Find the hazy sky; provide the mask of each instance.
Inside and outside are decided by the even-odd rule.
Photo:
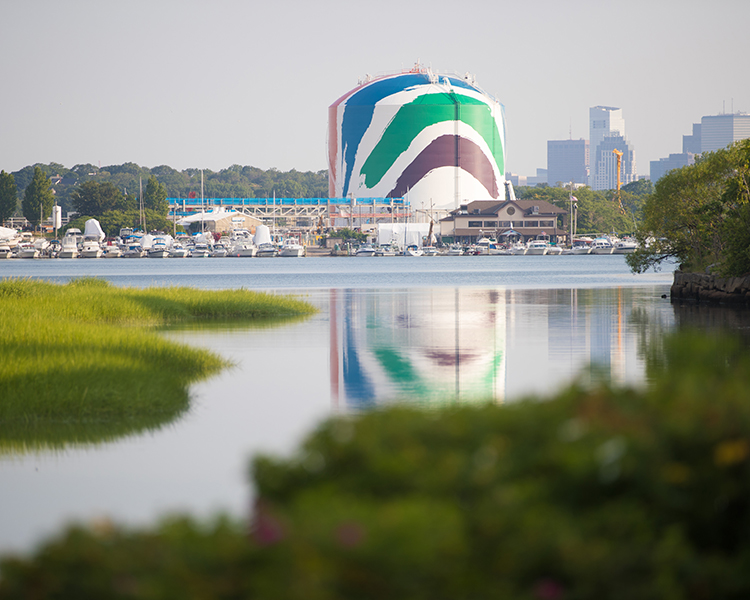
[[[0,169],[10,172],[31,164],[56,162],[68,167],[81,163],[108,165],[134,162],[147,168],[165,164],[180,170],[191,167],[218,170],[236,164],[301,171],[325,169],[327,107],[356,85],[358,78],[411,67],[417,60],[439,72],[474,73],[477,83],[506,107],[507,169],[527,176],[546,166],[546,142],[550,139],[588,138],[588,108],[599,104],[623,108],[627,136],[635,148],[638,174],[648,174],[650,161],[681,151],[682,138],[703,115],[750,110],[750,0],[572,0],[350,1],[130,0],[0,0]]]

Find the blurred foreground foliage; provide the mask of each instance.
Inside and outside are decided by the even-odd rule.
[[[257,457],[251,465],[257,501],[249,528],[222,520],[205,527],[188,520],[168,522],[152,533],[134,533],[115,528],[71,529],[27,558],[6,557],[0,565],[0,598],[104,598],[425,599],[701,599],[746,598],[750,593],[750,358],[743,340],[685,332],[669,338],[648,357],[648,385],[641,390],[575,385],[547,401],[531,399],[504,405],[463,405],[431,412],[399,407],[353,416],[337,416],[322,424],[291,458]]]

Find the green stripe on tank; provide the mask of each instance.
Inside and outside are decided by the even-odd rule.
[[[361,170],[365,177],[365,185],[370,189],[377,184],[400,155],[406,151],[417,135],[428,126],[447,121],[459,120],[471,127],[481,135],[492,152],[494,160],[500,173],[504,173],[504,166],[502,140],[489,106],[482,101],[466,95],[451,93],[425,94],[402,106],[388,125],[381,138],[366,160]]]

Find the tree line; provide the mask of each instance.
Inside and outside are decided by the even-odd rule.
[[[78,188],[87,182],[110,183],[125,196],[130,197],[139,194],[140,182],[144,184],[153,177],[167,190],[167,197],[185,198],[191,195],[201,196],[201,179],[203,179],[203,195],[207,197],[230,198],[275,197],[299,198],[328,196],[328,180],[327,171],[309,172],[291,171],[283,172],[273,168],[265,170],[256,167],[235,165],[219,171],[195,169],[177,170],[165,165],[152,168],[142,167],[134,163],[98,167],[91,164],[79,164],[69,169],[57,163],[31,165],[2,176],[6,182],[10,174],[15,182],[15,204],[9,191],[0,200],[0,220],[5,220],[15,214],[23,214],[21,205],[27,188],[34,178],[37,168],[49,179],[54,201],[62,207],[63,213],[74,211],[73,196]],[[4,188],[0,179],[0,192]]]
[[[30,165],[12,173],[0,172],[0,222],[21,214],[34,225],[38,225],[40,216],[49,217],[54,202],[62,207],[63,213],[77,212],[82,217],[99,219],[106,233],[113,235],[119,230],[118,223],[128,226],[137,226],[144,218],[139,208],[141,184],[147,185],[143,194],[147,225],[151,228],[171,227],[166,218],[168,206],[155,198],[201,196],[201,179],[204,196],[224,198],[277,197],[301,198],[310,197],[328,197],[328,171],[311,172],[264,170],[255,167],[235,165],[220,171],[189,169],[178,171],[166,165],[148,169],[133,163],[100,167],[84,163],[69,169],[57,163]],[[640,181],[623,186],[621,193],[624,211],[619,211],[619,204],[612,199],[612,192],[598,192],[586,187],[574,191],[577,202],[577,230],[580,234],[602,232],[632,232],[636,228],[644,198],[653,190],[649,181]],[[569,192],[564,188],[541,186],[517,188],[518,198],[545,200],[565,210],[569,210]]]

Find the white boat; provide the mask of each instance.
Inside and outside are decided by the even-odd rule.
[[[152,242],[151,247],[149,248],[147,256],[150,258],[165,258],[169,257],[169,245],[166,238],[161,237],[155,237]]]
[[[549,241],[542,239],[538,239],[536,240],[531,240],[527,243],[526,248],[525,255],[543,255],[547,254],[549,246]]]
[[[550,244],[547,249],[546,255],[561,255],[563,251],[562,247],[556,245]]]
[[[355,256],[375,256],[377,250],[370,244],[362,244],[355,252]]]
[[[174,242],[169,250],[169,258],[182,258],[186,257],[190,254],[187,249],[181,242]]]
[[[58,258],[77,258],[79,253],[78,248],[77,235],[81,232],[76,229],[68,230],[68,231],[61,241],[61,249]]]
[[[103,254],[104,258],[118,258],[122,257],[122,251],[120,247],[116,244],[111,244],[104,247]]]
[[[462,245],[458,243],[454,243],[449,246],[447,253],[448,256],[459,256],[463,254],[464,250]]]
[[[410,244],[405,248],[404,254],[408,256],[423,256],[424,254],[423,250],[419,246],[415,244]]]
[[[278,256],[285,257],[301,257],[305,256],[305,247],[299,243],[295,238],[286,238],[278,252]]]
[[[610,240],[602,237],[594,239],[591,245],[590,254],[603,255],[608,254],[612,254],[614,248]]]
[[[18,245],[16,250],[16,254],[18,258],[30,259],[39,258],[40,253],[36,246],[33,243],[27,242]]]
[[[591,240],[585,239],[575,239],[572,246],[571,250],[571,254],[578,255],[589,254],[591,249]]]
[[[257,252],[257,247],[254,242],[251,233],[246,229],[236,229],[230,234],[229,249],[229,255],[239,257],[255,257]]]
[[[146,251],[142,247],[139,242],[131,242],[127,244],[125,249],[121,253],[122,258],[141,258],[146,255]]]
[[[487,237],[483,237],[478,240],[474,246],[475,250],[474,253],[478,255],[489,255],[490,253],[491,240]]]
[[[4,242],[0,243],[0,259],[1,259],[11,258],[12,250],[10,246],[7,243]]]
[[[257,247],[256,257],[277,257],[279,252],[278,249],[274,244],[270,242],[262,243]]]
[[[208,244],[204,242],[196,242],[193,247],[190,251],[190,258],[205,258],[210,256],[210,250]]]
[[[210,257],[226,257],[228,254],[228,250],[226,246],[222,243],[217,243],[211,248],[210,253]]]
[[[514,243],[510,246],[509,250],[512,255],[525,255],[527,250],[527,245],[520,241]]]
[[[103,251],[98,240],[90,238],[85,238],[80,253],[80,258],[99,258],[103,256]]]
[[[425,257],[426,256],[437,256],[439,253],[436,247],[434,246],[425,246],[422,249]]]
[[[638,247],[637,242],[631,238],[622,238],[624,239],[617,240],[614,244],[613,254],[626,254],[634,252]]]

